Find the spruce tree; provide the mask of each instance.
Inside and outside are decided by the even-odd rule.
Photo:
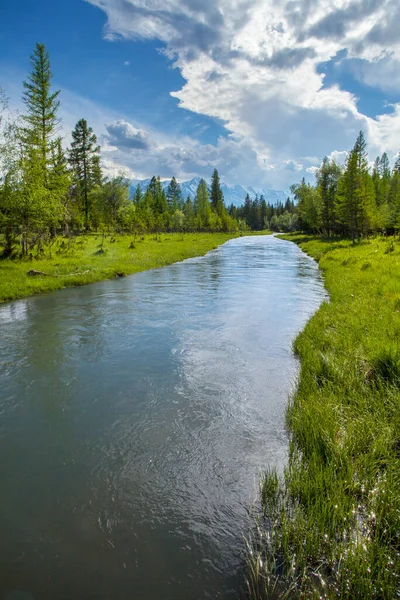
[[[214,169],[211,181],[211,186],[210,195],[211,205],[213,210],[218,216],[222,215],[224,207],[224,201],[222,189],[221,190],[219,175],[217,169]]]
[[[175,177],[173,176],[167,190],[166,196],[168,201],[169,206],[172,211],[179,210],[182,208],[182,194],[180,186]]]
[[[27,110],[27,114],[23,116],[26,126],[23,131],[24,135],[25,143],[37,149],[43,161],[43,168],[47,169],[49,157],[52,149],[53,138],[57,131],[59,121],[57,115],[60,104],[58,97],[61,91],[51,91],[51,84],[52,75],[49,56],[44,45],[37,43],[31,58],[32,71],[23,85],[24,89],[23,100]]]
[[[159,175],[156,181],[156,192],[154,196],[154,208],[155,212],[161,215],[168,212],[168,204],[165,192],[162,185],[161,180]],[[161,225],[161,220],[160,223]]]
[[[85,229],[89,230],[90,212],[91,208],[90,203],[90,193],[96,185],[101,185],[100,152],[100,148],[97,144],[97,139],[91,127],[88,127],[86,119],[80,119],[77,123],[72,133],[73,140],[69,154],[69,161],[72,169],[74,181],[84,214],[84,219]]]
[[[204,179],[201,179],[198,186],[196,196],[195,202],[196,210],[196,218],[197,224],[200,230],[206,229],[210,227],[211,221],[211,209],[209,201],[209,197],[206,183]]]
[[[140,184],[138,184],[135,190],[135,193],[133,199],[134,203],[139,207],[142,205],[143,201],[143,196]]]
[[[317,186],[321,199],[322,204],[321,209],[322,227],[328,234],[329,237],[333,231],[335,223],[335,202],[339,181],[341,174],[341,168],[333,160],[332,162],[325,156],[321,167],[317,173]]]
[[[366,149],[366,145],[363,132],[360,132],[355,144],[346,161],[346,167],[343,176],[340,181],[336,206],[339,218],[351,235],[353,242],[363,234],[368,232],[376,223],[377,217],[374,183],[368,169],[368,162]]]

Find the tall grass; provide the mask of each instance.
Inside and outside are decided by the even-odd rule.
[[[222,244],[238,234],[212,233],[169,234],[149,235],[138,237],[94,234],[77,236],[67,239],[60,237],[44,248],[41,256],[30,257],[23,260],[16,258],[0,259],[0,302],[71,286],[82,285],[105,279],[129,274],[148,269],[160,267],[195,256],[202,255]],[[43,272],[44,275],[28,276],[30,270]],[[0,256],[2,251],[0,237]]]
[[[294,349],[300,360],[300,373],[297,390],[287,409],[287,425],[291,436],[289,463],[281,479],[274,471],[266,473],[261,486],[263,514],[249,548],[249,568],[248,581],[249,597],[255,599],[301,598],[348,599],[394,599],[400,596],[400,240],[373,239],[354,246],[346,241],[328,241],[311,237],[289,236],[320,263],[330,297],[295,340]]]

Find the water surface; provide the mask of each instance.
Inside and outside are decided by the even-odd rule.
[[[243,533],[248,529],[247,510],[256,497],[259,473],[268,465],[283,465],[288,451],[283,412],[298,369],[290,348],[293,338],[326,296],[316,264],[293,244],[271,237],[247,237],[231,241],[206,256],[124,278],[22,300],[0,306],[0,598],[10,600],[93,600],[102,598],[140,600],[236,599]]]

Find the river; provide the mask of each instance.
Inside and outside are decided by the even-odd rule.
[[[238,238],[201,257],[124,278],[61,291],[0,305],[0,600],[150,600],[235,599],[238,595],[244,535],[248,529],[248,508],[257,498],[259,474],[267,465],[282,467],[288,454],[283,414],[299,368],[291,349],[292,340],[326,297],[317,265],[292,243],[268,236]]]

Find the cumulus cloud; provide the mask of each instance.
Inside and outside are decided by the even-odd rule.
[[[260,167],[256,153],[245,140],[237,141],[228,138],[220,137],[216,145],[208,144],[201,144],[192,139],[185,138],[176,140],[175,143],[158,143],[147,149],[142,149],[130,147],[128,152],[124,145],[111,144],[104,147],[104,163],[108,171],[112,172],[119,169],[130,173],[137,178],[147,177],[153,174],[159,175],[163,178],[169,178],[175,175],[181,180],[191,178],[198,175],[208,180],[214,167],[218,168],[226,177],[230,181],[234,183],[243,183],[243,169],[248,173],[247,183],[253,181],[259,176]],[[108,142],[106,134],[103,141]]]
[[[154,142],[150,138],[146,130],[136,128],[130,123],[123,120],[119,120],[106,125],[106,129],[108,133],[105,140],[111,145],[124,150],[130,150],[134,149],[139,150],[147,150],[154,146]]]
[[[211,161],[237,164],[237,175],[247,179],[254,172],[255,182],[273,186],[290,184],[292,175],[309,175],[315,165],[301,160],[301,156],[317,156],[320,160],[334,149],[340,154],[352,146],[359,130],[365,129],[373,152],[386,150],[393,155],[397,150],[396,132],[400,129],[400,104],[393,107],[392,113],[371,118],[359,112],[356,96],[337,86],[325,87],[323,74],[318,71],[318,65],[331,60],[340,52],[346,50],[348,60],[362,61],[366,66],[364,80],[376,85],[378,63],[383,60],[389,77],[400,57],[400,39],[399,28],[400,6],[397,0],[286,0],[278,3],[271,0],[163,0],[86,0],[105,11],[108,17],[105,35],[109,39],[155,39],[161,42],[166,53],[180,70],[186,82],[181,89],[172,93],[183,109],[221,119],[231,136],[226,142],[207,148],[206,153],[192,147],[166,152],[164,147],[157,150],[158,161],[168,161],[184,170],[196,169],[200,175],[203,164]],[[244,149],[252,159],[252,169]]]

